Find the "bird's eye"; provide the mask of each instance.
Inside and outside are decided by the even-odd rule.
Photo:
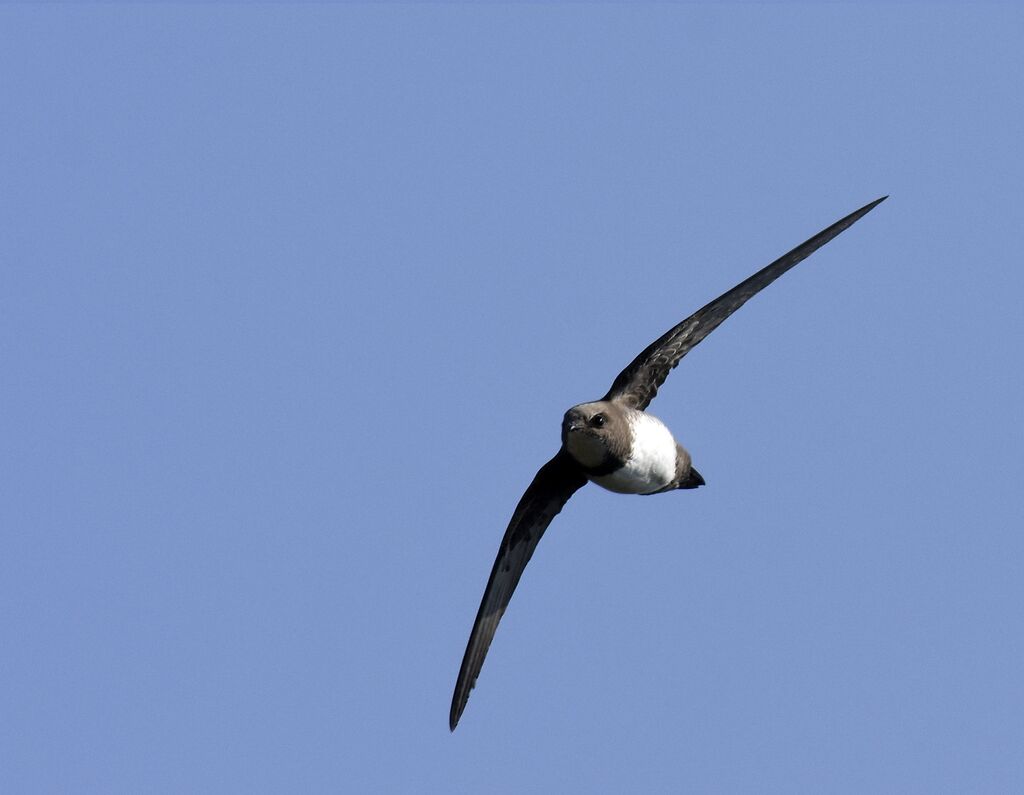
[[[598,427],[599,428],[604,426],[606,421],[605,415],[601,414],[597,414],[592,418],[591,423],[594,427]]]

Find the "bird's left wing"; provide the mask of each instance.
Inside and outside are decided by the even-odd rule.
[[[585,476],[564,450],[560,451],[541,468],[517,505],[501,544],[484,593],[467,646],[454,691],[450,714],[450,728],[453,732],[464,709],[498,625],[524,570],[545,530],[572,495],[588,481]]]
[[[883,196],[843,218],[803,243],[714,300],[672,328],[638,355],[617,377],[603,400],[615,400],[638,410],[643,410],[648,406],[669,373],[685,355],[749,299],[842,232],[887,198]]]

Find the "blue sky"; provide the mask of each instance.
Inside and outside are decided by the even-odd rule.
[[[6,792],[1004,792],[1024,789],[1024,557],[1021,270],[1024,10],[1008,5],[128,6],[108,4],[0,7],[0,473],[0,714],[0,789]],[[523,488],[556,448],[562,411],[604,393],[617,371],[664,329],[832,221],[886,192],[891,199],[743,308],[683,361],[650,407],[691,451],[708,486],[642,500],[584,488],[551,527],[510,606],[458,731],[446,728],[451,689],[498,540]]]

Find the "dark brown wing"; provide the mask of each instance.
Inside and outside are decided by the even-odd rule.
[[[517,505],[501,544],[484,593],[467,646],[454,691],[450,714],[450,728],[453,732],[464,709],[498,625],[524,570],[545,530],[572,495],[588,481],[568,455],[562,449],[541,468]]]
[[[883,196],[845,217],[805,242],[708,304],[674,327],[640,353],[616,378],[604,400],[614,400],[639,410],[646,409],[669,373],[687,353],[749,299],[797,264],[838,235],[887,198]]]

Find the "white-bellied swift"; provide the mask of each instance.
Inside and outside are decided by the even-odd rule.
[[[473,627],[457,679],[449,716],[450,728],[453,732],[462,714],[500,620],[541,535],[574,493],[589,480],[613,492],[646,495],[704,486],[704,480],[691,463],[691,457],[662,422],[645,411],[669,373],[687,353],[749,299],[861,218],[887,197],[881,197],[833,224],[682,321],[641,352],[615,379],[608,393],[601,400],[576,405],[563,415],[560,450],[540,469],[517,505],[501,543]]]

